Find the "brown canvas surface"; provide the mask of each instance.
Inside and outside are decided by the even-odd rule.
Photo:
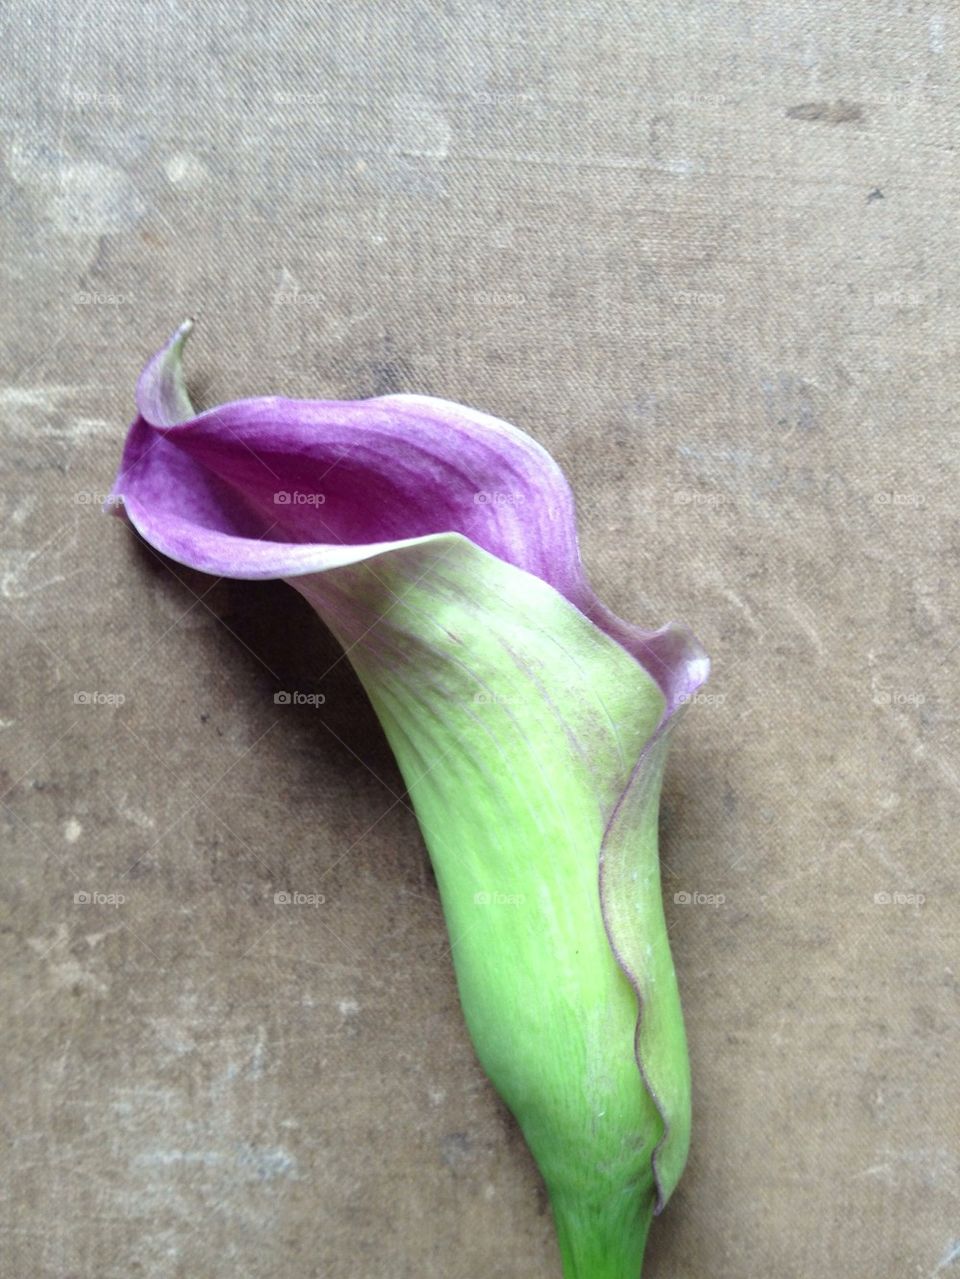
[[[114,475],[140,364],[188,313],[201,317],[187,359],[198,404],[263,393],[351,398],[404,389],[460,400],[519,423],[556,454],[577,492],[584,558],[599,593],[620,615],[648,625],[687,620],[713,656],[714,678],[674,739],[662,815],[665,901],[688,1024],[695,1090],[693,1154],[678,1193],[652,1233],[645,1273],[657,1279],[949,1276],[960,1269],[956,679],[958,657],[956,9],[924,3],[470,3],[49,5],[21,0],[2,15],[2,560],[0,564],[4,1151],[0,1271],[14,1277],[549,1279],[560,1271],[546,1200],[518,1132],[475,1063],[458,1008],[447,938],[426,855],[377,722],[334,642],[289,588],[211,580],[164,562],[97,508]],[[276,689],[307,687],[329,668],[323,708],[275,705]],[[277,906],[277,891],[324,895],[317,907]]]

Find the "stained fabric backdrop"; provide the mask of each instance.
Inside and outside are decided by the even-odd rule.
[[[688,620],[714,657],[714,677],[675,738],[663,810],[665,898],[688,1024],[695,1086],[694,1151],[680,1191],[653,1231],[647,1271],[658,1279],[949,1276],[960,1255],[957,1071],[957,462],[956,11],[930,3],[438,4],[49,4],[15,0],[2,16],[2,617],[4,1195],[0,1213],[4,1273],[16,1276],[547,1279],[559,1272],[546,1201],[520,1137],[475,1063],[458,1010],[447,936],[418,831],[377,724],[337,647],[289,588],[211,580],[162,561],[97,509],[112,480],[140,363],[188,313],[200,317],[188,360],[197,403],[262,393],[350,398],[403,389],[459,399],[523,425],[559,457],[578,495],[584,556],[600,594],[620,615],[645,624]],[[290,690],[325,696],[322,705],[277,703]]]

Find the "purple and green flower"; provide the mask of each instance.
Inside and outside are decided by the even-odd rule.
[[[284,579],[306,598],[340,641],[366,690],[396,756],[436,871],[465,1018],[481,1064],[518,1121],[550,1193],[566,1279],[638,1279],[650,1218],[665,1205],[685,1165],[690,1133],[690,1080],[684,1028],[662,906],[657,838],[660,785],[668,737],[679,710],[708,675],[708,659],[689,631],[676,623],[648,632],[619,619],[596,598],[581,568],[571,491],[551,455],[516,427],[455,403],[406,393],[353,402],[253,398],[197,412],[189,401],[180,362],[189,321],[146,366],[137,387],[137,408],[110,503],[158,551],[197,570],[238,579]]]

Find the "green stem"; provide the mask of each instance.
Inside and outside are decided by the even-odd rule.
[[[618,1211],[614,1202],[604,1204],[598,1213],[595,1205],[585,1211],[582,1205],[568,1207],[554,1196],[552,1203],[557,1236],[562,1260],[564,1279],[640,1279],[644,1249],[653,1214],[652,1200],[641,1206],[635,1202],[623,1205],[623,1211]]]

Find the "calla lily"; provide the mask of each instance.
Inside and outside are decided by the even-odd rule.
[[[637,1279],[649,1224],[674,1189],[687,1157],[690,1123],[688,1059],[681,1010],[662,909],[657,842],[659,792],[667,738],[678,711],[708,674],[708,660],[692,635],[678,624],[647,632],[616,618],[590,590],[579,560],[572,495],[557,464],[535,441],[511,425],[453,403],[411,394],[352,402],[251,398],[197,413],[187,395],[180,361],[189,321],[145,367],[112,503],[156,550],[196,570],[241,579],[283,578],[305,596],[341,642],[372,702],[395,754],[431,856],[449,932],[463,1010],[479,1059],[524,1133],[550,1193],[566,1279]]]

